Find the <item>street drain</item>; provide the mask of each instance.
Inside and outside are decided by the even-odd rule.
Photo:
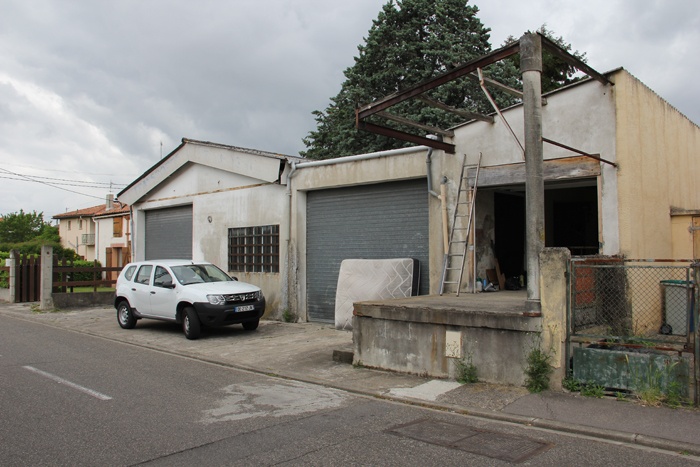
[[[551,444],[542,442],[524,437],[488,431],[437,420],[424,419],[391,428],[387,432],[432,444],[460,450],[471,453],[514,463],[522,462],[551,448]]]

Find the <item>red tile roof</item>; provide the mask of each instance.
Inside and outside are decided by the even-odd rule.
[[[103,204],[91,207],[59,214],[52,216],[53,219],[63,219],[85,217],[94,217],[98,216],[120,214],[125,213],[129,213],[129,206],[124,204],[114,203],[114,207],[110,210],[106,210],[106,204]]]

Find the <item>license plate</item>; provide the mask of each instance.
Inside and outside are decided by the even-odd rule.
[[[234,308],[234,312],[241,312],[250,311],[254,310],[254,305],[246,305],[242,306],[239,306]]]

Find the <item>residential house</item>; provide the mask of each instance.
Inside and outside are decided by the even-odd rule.
[[[104,210],[105,204],[100,205],[55,215],[51,218],[58,221],[59,233],[61,237],[61,243],[64,248],[75,250],[78,255],[85,260],[92,261],[96,259],[95,240],[95,224],[93,218],[96,214]]]
[[[128,206],[114,200],[114,194],[109,194],[106,198],[106,203],[78,210],[55,215],[51,218],[57,219],[63,248],[73,249],[83,259],[89,261],[97,260],[105,266],[111,265],[120,266],[129,261],[130,243],[130,212]]]
[[[108,195],[106,204],[103,210],[95,214],[93,218],[95,225],[95,242],[96,258],[104,267],[121,267],[131,261],[131,233],[130,210],[129,206],[114,199],[113,195]],[[108,274],[111,279],[116,279],[118,272],[114,271]]]

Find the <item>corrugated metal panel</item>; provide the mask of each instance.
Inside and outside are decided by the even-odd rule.
[[[429,221],[427,183],[422,179],[308,192],[307,200],[307,299],[309,320],[334,323],[335,298],[338,276],[342,259],[355,259],[415,258],[420,261],[420,294],[427,294],[429,290],[428,262],[429,258]]]
[[[146,211],[145,234],[145,260],[162,259],[192,259],[193,223],[192,205],[178,207]]]

